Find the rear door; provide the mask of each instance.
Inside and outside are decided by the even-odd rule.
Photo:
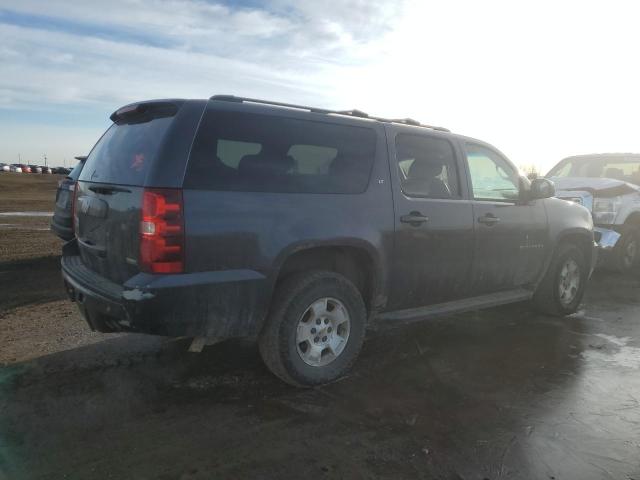
[[[468,295],[473,251],[473,219],[471,203],[466,199],[466,184],[461,181],[461,160],[455,144],[449,136],[419,129],[394,132],[395,128],[388,128],[395,211],[394,251],[390,289],[389,308],[398,310],[423,306],[461,298]]]
[[[79,177],[75,208],[75,230],[83,263],[92,270],[115,282],[122,283],[139,271],[138,264],[140,214],[143,189],[154,164],[159,155],[178,109],[165,107],[159,108],[151,107],[137,111],[131,107],[115,119],[115,123],[109,128],[90,153]]]
[[[546,212],[542,200],[519,202],[520,175],[514,166],[501,154],[487,145],[465,141],[464,146],[469,174],[470,188],[473,198],[473,211],[475,235],[473,272],[472,277],[472,290],[474,294],[484,294],[528,285],[535,282],[542,268],[549,243]]]

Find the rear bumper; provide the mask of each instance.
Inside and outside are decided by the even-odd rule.
[[[127,331],[172,336],[202,336],[222,338],[253,336],[257,334],[266,313],[268,301],[266,278],[259,273],[251,270],[233,270],[171,275],[156,275],[141,273],[133,277],[122,285],[109,281],[84,266],[79,255],[62,255],[62,274],[69,297],[77,303],[81,312],[92,329],[103,332]]]

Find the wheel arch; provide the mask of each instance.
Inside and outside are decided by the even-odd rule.
[[[366,242],[356,241],[331,242],[312,244],[301,244],[293,246],[281,254],[277,262],[277,267],[273,273],[271,283],[272,287],[271,298],[279,284],[291,275],[305,271],[318,270],[326,270],[341,274],[350,280],[362,294],[369,315],[384,305],[386,301],[384,284],[386,280],[381,260],[375,248]]]
[[[629,214],[625,220],[624,225],[629,226],[639,227],[640,229],[640,211],[634,211]]]
[[[554,251],[554,255],[560,247],[566,244],[576,244],[584,254],[586,259],[590,259],[593,252],[594,245],[593,232],[583,229],[574,229],[564,232],[558,237]]]
[[[574,244],[578,246],[585,256],[591,267],[593,269],[594,240],[592,231],[585,228],[574,228],[567,229],[559,233],[554,242],[553,247],[545,262],[545,266],[541,273],[536,286],[540,284],[544,278],[548,270],[551,266],[558,251],[566,244]]]

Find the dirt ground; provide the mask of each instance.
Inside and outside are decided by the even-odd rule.
[[[8,307],[6,300],[16,296],[13,290],[3,291],[7,286],[21,284],[21,280],[12,274],[5,273],[12,264],[19,263],[18,271],[22,275],[43,270],[39,262],[50,260],[59,254],[62,242],[48,230],[54,206],[57,183],[61,177],[57,175],[47,175],[3,173],[0,177],[0,267],[3,290],[0,294],[0,309]],[[29,286],[34,279],[24,279],[25,288]]]
[[[583,311],[567,320],[536,315],[521,305],[454,316],[403,327],[372,330],[353,372],[341,382],[309,390],[292,389],[273,377],[261,363],[255,344],[232,340],[206,348],[202,354],[188,354],[186,341],[127,335],[13,364],[0,369],[0,467],[0,479],[225,479],[229,478],[426,479],[640,479],[640,282],[598,275],[591,288]]]
[[[91,334],[61,290],[56,256],[59,248],[43,230],[28,236],[31,254],[15,250],[11,258],[0,259],[0,287],[4,291],[0,308],[0,465],[0,480],[45,479],[300,479],[546,479],[640,479],[640,280],[600,273],[591,282],[581,311],[566,319],[534,314],[524,304],[456,315],[410,325],[378,325],[370,331],[361,356],[350,375],[337,383],[309,390],[293,389],[275,378],[262,365],[255,344],[232,340],[208,347],[200,354],[188,353],[186,340],[147,336]],[[0,230],[0,244],[13,245]]]
[[[21,361],[47,354],[96,342],[104,339],[104,335],[90,332],[80,317],[74,305],[67,301],[60,274],[59,260],[62,241],[49,231],[51,217],[43,214],[53,212],[57,184],[61,177],[57,175],[47,175],[2,173],[0,177],[0,365]],[[37,216],[25,215],[35,211]]]

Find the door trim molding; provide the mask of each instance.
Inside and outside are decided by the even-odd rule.
[[[476,310],[529,300],[533,297],[533,291],[523,288],[515,289],[458,300],[427,306],[395,311],[381,313],[374,318],[373,322],[387,321],[400,322],[412,322],[455,313],[459,313],[472,310]]]

